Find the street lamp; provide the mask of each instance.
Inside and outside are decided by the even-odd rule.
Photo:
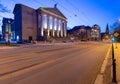
[[[11,25],[11,21],[8,20],[8,40],[7,44],[10,45],[10,41],[11,33],[10,35]]]

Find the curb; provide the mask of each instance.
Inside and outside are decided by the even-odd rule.
[[[95,80],[94,84],[104,84],[103,81],[103,75],[105,71],[107,65],[109,54],[111,49],[111,45],[108,50],[105,58],[101,67],[100,72],[97,76],[96,80]]]
[[[0,49],[11,49],[16,48],[18,47],[0,47]]]

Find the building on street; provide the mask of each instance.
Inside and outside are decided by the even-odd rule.
[[[70,30],[68,30],[68,34],[70,37],[74,37],[76,39],[83,41],[93,41],[91,40],[96,41],[102,40],[101,39],[100,33],[101,31],[99,26],[95,24],[94,26],[93,24],[93,27],[81,25],[82,26],[76,26]]]
[[[14,20],[10,18],[7,18],[3,17],[2,24],[2,40],[7,40],[5,41],[11,40],[15,40],[15,31]]]
[[[111,42],[112,34],[110,34],[109,29],[108,23],[106,26],[106,30],[104,34],[103,35],[102,40],[103,38],[103,41],[107,42]]]
[[[66,37],[66,33],[67,33],[66,29],[67,27],[67,23],[66,19],[67,19],[61,12],[57,7],[56,4],[54,8],[42,7],[41,7],[37,9],[31,8],[22,4],[16,4],[13,11],[14,15],[14,31],[15,29],[14,34],[15,40],[20,41],[27,41],[25,42],[29,41],[29,42],[33,40],[42,41],[46,40],[46,41],[50,39],[48,38],[58,38],[62,37],[60,38]],[[4,32],[8,32],[6,31],[8,27],[7,27],[4,26],[7,24],[3,24],[3,34],[4,36]],[[10,30],[9,32],[10,34],[11,30],[12,27],[13,26],[8,26],[11,27],[9,30]],[[10,21],[10,25],[11,25],[11,20],[10,20],[6,21],[8,22]],[[3,23],[6,23],[4,20]],[[6,38],[5,36],[2,37]]]
[[[92,26],[91,33],[91,40],[93,40],[97,41],[101,40],[101,30],[99,25],[96,24]]]

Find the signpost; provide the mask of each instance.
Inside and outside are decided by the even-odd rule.
[[[118,31],[117,33],[116,31],[113,35],[115,35],[113,36],[117,38],[119,35]],[[117,41],[116,43],[116,49],[117,47]]]
[[[116,31],[113,35],[114,37],[112,37],[112,59],[113,67],[112,71],[113,73],[113,77],[112,82],[116,84],[117,83],[116,76],[116,59],[114,57],[114,49],[113,42],[115,39],[113,38],[116,37],[120,36],[119,35],[118,31],[117,33]],[[116,49],[117,47],[117,41],[116,43]]]
[[[116,37],[120,36],[119,35],[118,31],[117,33],[116,31],[113,35]]]

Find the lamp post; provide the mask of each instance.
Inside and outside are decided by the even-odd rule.
[[[116,60],[114,56],[114,45],[113,44],[115,40],[113,36],[112,39],[112,66],[113,64],[112,75],[113,75],[112,82],[116,84],[117,83],[116,76]]]
[[[10,31],[11,25],[11,21],[8,20],[8,40],[7,45],[10,45],[10,38],[11,36]]]

